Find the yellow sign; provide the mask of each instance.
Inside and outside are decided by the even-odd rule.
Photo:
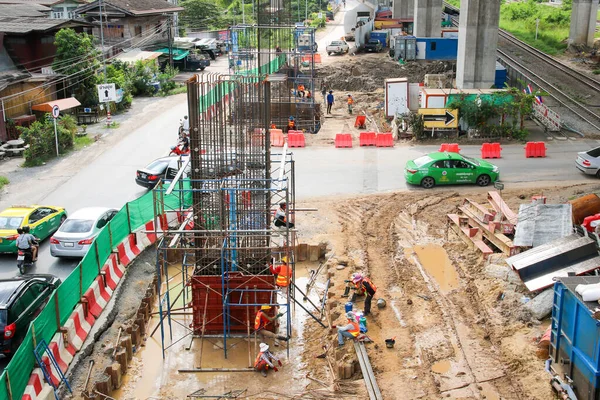
[[[454,129],[458,128],[458,110],[440,109],[425,108],[421,108],[418,113],[423,116],[424,122],[424,127],[427,129],[437,128],[440,129]]]

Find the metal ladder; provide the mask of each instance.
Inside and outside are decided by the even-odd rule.
[[[57,362],[49,348],[46,342],[42,339],[35,348],[33,352],[36,360],[41,369],[45,379],[48,383],[52,386],[56,400],[59,400],[58,392],[57,391],[59,386],[61,382],[64,382],[66,386],[70,393],[72,393],[72,390],[64,374],[58,365]],[[45,353],[46,355],[54,367],[58,374],[60,380],[59,384],[55,386],[50,374],[50,370],[51,366],[47,366],[42,359]]]

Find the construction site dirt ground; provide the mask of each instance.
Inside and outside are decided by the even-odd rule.
[[[446,221],[446,214],[455,212],[465,197],[485,204],[488,188],[457,188],[418,190],[344,198],[318,198],[297,203],[297,208],[318,208],[317,212],[298,213],[296,220],[301,243],[327,244],[328,259],[309,298],[316,304],[323,294],[327,277],[332,279],[329,316],[332,325],[344,324],[344,282],[353,272],[364,271],[378,286],[372,314],[368,319],[368,336],[375,342],[366,345],[377,382],[385,399],[552,399],[548,375],[544,370],[544,359],[538,357],[537,341],[550,323],[533,319],[523,305],[523,298],[532,296],[506,266],[500,254],[487,261],[452,231]],[[185,337],[190,320],[184,316],[175,317],[172,340],[166,325],[165,338],[167,345],[179,341],[162,356],[159,329],[135,354],[121,389],[112,396],[118,399],[181,399],[202,388],[206,394],[223,394],[233,390],[246,390],[242,398],[265,399],[303,398],[310,399],[368,399],[360,372],[341,382],[341,392],[333,392],[330,363],[336,368],[336,360],[351,361],[356,358],[351,342],[338,349],[335,329],[324,329],[297,306],[292,319],[293,331],[288,359],[285,346],[271,347],[285,365],[265,378],[254,372],[212,373],[179,373],[180,368],[247,368],[255,356],[254,339],[228,340],[228,360],[223,357],[223,338],[195,339],[189,351],[190,336]],[[543,194],[550,203],[561,203],[583,194],[600,191],[600,185],[537,186],[524,185],[503,191],[502,196],[513,210],[536,195]],[[304,289],[309,271],[317,269],[318,263],[303,262],[297,265],[297,286]],[[118,325],[127,315],[117,314],[111,336],[102,335],[102,343],[112,343]],[[128,285],[121,295],[129,302],[138,303],[132,293],[137,285]],[[379,298],[385,299],[388,305],[380,310],[374,305]],[[395,337],[395,348],[386,348],[385,339]],[[315,357],[324,352],[323,345],[328,347],[329,360]],[[155,317],[149,324],[149,334],[159,322]],[[87,363],[83,363],[79,376],[85,376]],[[362,310],[362,299],[355,307]]]

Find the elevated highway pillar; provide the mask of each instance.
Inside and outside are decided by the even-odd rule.
[[[417,37],[441,37],[441,22],[442,0],[414,0],[414,35]]]
[[[572,0],[572,10],[568,45],[585,45],[589,47],[593,47],[597,15],[599,4],[599,0]]]
[[[457,69],[457,88],[462,89],[486,89],[491,87],[494,83],[495,78],[496,58],[500,9],[501,0],[462,0],[460,12]]]
[[[413,18],[414,14],[414,0],[393,0],[392,13],[392,18],[397,18],[406,19]]]

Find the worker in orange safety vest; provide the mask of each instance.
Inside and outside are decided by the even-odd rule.
[[[355,286],[355,291],[359,294],[364,292],[366,295],[364,307],[364,315],[366,316],[370,314],[371,304],[373,297],[376,293],[377,289],[376,285],[367,277],[361,273],[353,274],[352,281]]]
[[[347,97],[348,113],[351,114],[352,114],[352,107],[354,103],[354,100],[350,93],[349,95],[348,93]]]
[[[272,317],[267,313],[272,307],[268,305],[262,305],[260,310],[256,314],[255,319],[254,328],[258,335],[260,336],[261,342],[266,342],[266,338],[270,338],[274,339],[274,345],[279,347],[279,340],[286,341],[289,339],[285,336],[280,336],[269,330],[267,330],[267,325],[275,321],[279,318],[284,315],[280,313]]]
[[[348,322],[348,324],[342,327],[337,327],[338,333],[338,345],[343,347],[344,343],[344,338],[350,338],[355,339],[360,333],[360,328],[359,324],[356,320],[356,316],[352,312],[348,312],[346,315]]]
[[[267,378],[267,372],[269,368],[274,369],[277,373],[278,369],[275,365],[276,362],[281,368],[282,362],[269,351],[269,346],[265,343],[260,343],[259,348],[260,350],[255,360],[254,367],[255,371],[260,371],[263,376]]]
[[[272,273],[277,275],[276,285],[282,288],[288,287],[291,281],[292,275],[292,270],[289,266],[287,262],[287,257],[282,257],[282,263],[276,266],[275,267],[272,263],[270,267]]]

